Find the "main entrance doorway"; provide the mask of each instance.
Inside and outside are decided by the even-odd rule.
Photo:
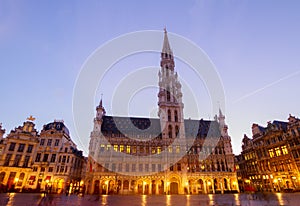
[[[170,187],[170,194],[178,194],[178,183],[176,182],[171,182]]]

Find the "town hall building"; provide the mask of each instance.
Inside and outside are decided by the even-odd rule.
[[[165,29],[160,63],[158,101],[158,118],[124,117],[107,115],[101,99],[100,103],[96,108],[96,116],[94,120],[94,128],[90,135],[89,152],[85,182],[87,194],[206,194],[239,192],[234,164],[234,155],[232,151],[231,139],[228,133],[228,127],[225,122],[225,117],[220,110],[213,120],[201,120],[184,119],[183,109],[184,105],[182,97],[181,85],[175,67],[173,52],[168,39],[167,31]]]

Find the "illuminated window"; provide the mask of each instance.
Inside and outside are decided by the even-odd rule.
[[[132,151],[135,155],[136,152],[136,146],[133,146]]]
[[[288,153],[288,151],[286,146],[283,146],[281,147],[282,151],[283,155],[289,154]]]
[[[105,150],[105,145],[103,144],[101,144],[100,149],[101,152]]]
[[[158,147],[157,150],[157,154],[160,154],[161,152],[161,147]]]
[[[172,146],[169,146],[168,149],[169,153],[170,153],[174,152],[171,150],[173,150]]]
[[[154,154],[156,153],[156,149],[152,147],[151,151],[153,155]]]
[[[276,156],[280,156],[281,155],[281,151],[279,147],[275,148],[275,150]]]
[[[126,152],[129,153],[130,153],[130,146],[126,146]]]
[[[271,158],[274,157],[274,153],[273,149],[269,149],[269,154]]]
[[[118,145],[114,145],[114,147],[113,147],[115,151],[118,151]]]
[[[109,144],[106,146],[107,150],[110,150],[111,149],[111,145]]]
[[[176,153],[180,153],[180,146],[176,146]]]
[[[124,150],[124,145],[120,145],[120,152],[123,152]]]

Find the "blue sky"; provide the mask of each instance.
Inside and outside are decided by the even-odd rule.
[[[0,121],[8,132],[15,127],[21,125],[29,115],[35,116],[37,129],[41,131],[42,125],[57,119],[63,119],[71,132],[72,138],[77,144],[79,148],[86,151],[89,133],[84,137],[78,137],[73,126],[72,105],[73,89],[82,65],[93,51],[108,41],[126,33],[142,30],[162,30],[166,26],[168,31],[185,37],[194,42],[205,51],[215,65],[223,84],[226,97],[226,119],[232,139],[234,153],[239,153],[241,149],[241,140],[245,132],[250,137],[252,122],[264,125],[271,120],[287,120],[289,113],[299,117],[300,109],[299,105],[300,49],[300,17],[298,1],[157,1],[65,1],[57,3],[50,1],[16,1],[2,0],[0,4],[0,50],[1,94]],[[131,58],[127,61],[138,62],[131,64],[139,66],[159,65],[159,55],[155,56]],[[98,89],[95,99],[95,105],[100,97],[100,93],[104,93],[104,105],[110,105],[109,90],[113,85],[105,85]],[[130,115],[140,116],[147,115],[141,103],[145,100],[137,97],[135,110],[131,110]],[[156,106],[156,93],[148,102]],[[203,113],[200,118],[210,119],[209,112]],[[185,81],[195,81],[186,75]],[[92,129],[92,119],[88,123]],[[203,89],[203,96],[208,96]],[[176,68],[179,73],[181,68]]]

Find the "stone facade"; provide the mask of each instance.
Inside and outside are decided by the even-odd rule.
[[[107,116],[101,100],[96,109],[96,116],[94,120],[94,128],[91,132],[86,176],[85,181],[87,193],[92,194],[196,194],[238,192],[237,178],[234,169],[234,156],[232,152],[231,139],[227,132],[228,128],[225,122],[225,117],[220,110],[214,120],[198,120],[184,119],[181,87],[175,67],[174,59],[166,31],[165,32],[160,64],[161,68],[158,75],[159,79],[158,106],[159,106],[158,119],[148,118]]]
[[[252,138],[250,138],[245,135],[242,141],[242,153],[235,158],[239,168],[237,169],[240,188],[243,190],[270,191],[276,192],[281,191],[285,191],[300,190],[300,183],[299,185],[300,178],[299,172],[300,166],[300,120],[290,115],[287,122],[278,121],[268,122],[267,126],[263,127],[257,124],[252,124]]]
[[[83,183],[82,180],[82,169],[85,161],[81,151],[77,150],[75,143],[71,139],[67,128],[62,121],[55,121],[45,125],[39,134],[35,128],[35,124],[31,121],[26,121],[23,125],[16,128],[9,133],[6,138],[2,137],[0,147],[2,150],[0,161],[0,174],[1,190],[18,191],[45,191],[55,193],[60,193],[67,190],[71,192],[77,191]]]

